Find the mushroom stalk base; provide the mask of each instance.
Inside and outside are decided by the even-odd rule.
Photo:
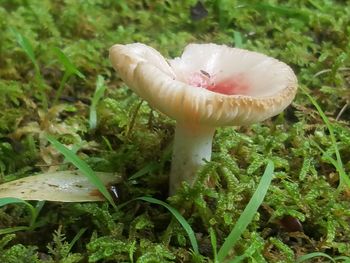
[[[175,137],[173,149],[172,162],[169,183],[169,195],[173,195],[181,184],[183,180],[192,185],[195,179],[195,175],[199,167],[203,165],[206,161],[210,161],[211,157],[213,136],[216,128],[196,125],[197,126],[191,126],[180,123],[177,123],[175,133]]]

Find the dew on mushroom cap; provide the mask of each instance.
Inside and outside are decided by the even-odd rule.
[[[297,79],[291,68],[287,65],[275,59],[259,53],[215,44],[191,44],[186,47],[181,57],[168,60],[164,59],[155,49],[140,43],[125,45],[114,45],[110,50],[110,58],[115,69],[128,86],[155,108],[177,121],[170,179],[170,194],[174,194],[183,181],[193,184],[197,169],[203,164],[205,160],[209,161],[211,157],[211,145],[215,127],[233,125],[247,125],[264,120],[280,113],[292,102],[297,90]]]

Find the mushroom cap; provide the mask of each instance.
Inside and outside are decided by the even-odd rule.
[[[256,52],[214,44],[189,44],[185,49],[182,56],[168,61],[156,50],[146,45],[139,43],[124,45],[116,44],[110,48],[110,57],[113,66],[123,81],[142,98],[146,100],[151,106],[178,121],[209,126],[246,125],[265,120],[282,112],[294,99],[297,89],[297,79],[292,69],[284,63],[278,60]]]

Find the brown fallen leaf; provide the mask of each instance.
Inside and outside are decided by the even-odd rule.
[[[94,185],[89,182],[88,178],[78,171],[59,171],[57,172],[49,172],[37,175],[30,176],[16,180],[1,184],[0,185],[0,198],[11,197],[19,198],[25,200],[42,200],[64,202],[80,202],[103,201],[105,200],[103,196]],[[116,183],[120,181],[120,177],[112,173],[101,173],[97,172],[96,174],[106,186]]]

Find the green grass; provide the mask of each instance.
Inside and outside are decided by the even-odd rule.
[[[342,160],[340,154],[335,136],[333,125],[331,123],[320,106],[312,96],[304,90],[303,91],[304,93],[316,108],[325,124],[330,134],[330,138],[333,146],[336,157],[336,160],[330,156],[327,156],[327,157],[335,167],[339,174],[340,180],[338,188],[341,190],[348,189],[350,188],[350,179],[346,172],[345,171]],[[322,149],[321,152],[325,153]]]
[[[12,28],[13,35],[15,36],[17,42],[29,58],[33,64],[34,65],[35,73],[35,78],[38,83],[38,92],[40,93],[40,97],[43,108],[46,110],[48,109],[48,104],[47,97],[44,84],[44,79],[41,73],[39,64],[36,58],[34,53],[33,48],[29,40],[19,32],[16,30]]]
[[[84,1],[2,0],[0,7],[0,183],[59,169],[71,169],[73,164],[83,170],[110,202],[75,204],[42,202],[33,203],[6,199],[0,209],[0,262],[187,262],[279,262],[348,262],[350,256],[349,197],[350,131],[349,126],[350,68],[350,7],[343,1],[295,1],[264,1],[214,0],[202,1],[208,14],[200,20],[191,19],[190,10],[198,1],[126,1],[98,0]],[[183,185],[175,196],[168,198],[167,193],[174,125],[174,121],[157,111],[141,100],[121,81],[108,60],[108,50],[114,43],[141,42],[152,46],[168,57],[178,56],[187,44],[193,42],[211,42],[245,48],[272,56],[290,65],[296,74],[303,92],[298,92],[293,104],[277,117],[248,127],[219,128],[215,134],[212,161],[204,166],[193,186]],[[94,171],[117,173],[123,179],[115,185],[119,198],[112,201],[109,192],[93,178]],[[267,159],[274,163],[274,176],[264,198],[261,194],[253,209],[250,205],[263,181]],[[280,223],[287,215],[302,225],[304,233],[291,233]],[[162,206],[143,201],[127,202],[142,196],[150,196],[182,215],[180,224],[171,212]],[[186,222],[192,231],[182,226]]]
[[[350,257],[341,257],[343,256],[333,258],[326,254],[321,252],[313,252],[315,253],[310,253],[302,256],[297,259],[296,262],[297,263],[305,262],[309,262],[311,259],[319,257],[326,258],[330,260],[330,262],[334,262],[332,263],[338,262],[342,262],[346,263],[350,262]]]
[[[155,204],[160,205],[164,207],[171,212],[173,216],[177,219],[186,232],[190,240],[191,245],[193,250],[196,254],[199,254],[198,245],[197,241],[196,240],[195,234],[193,230],[186,220],[177,210],[170,206],[166,203],[160,200],[150,197],[139,197],[135,200],[140,200]]]
[[[252,197],[239,218],[233,229],[225,240],[218,252],[217,259],[218,262],[223,262],[228,255],[230,251],[239,239],[249,224],[253,219],[266,194],[272,180],[274,168],[273,162],[269,161],[265,171],[257,188]]]
[[[96,106],[97,108],[98,103],[102,98],[107,87],[104,82],[104,80],[102,76],[100,74],[97,78],[96,83],[96,87],[95,92],[92,98],[91,106],[90,107],[89,124],[89,128],[92,130],[96,129],[98,121],[97,118],[97,111]]]
[[[38,201],[36,205],[37,206],[34,206],[24,200],[18,198],[8,197],[6,198],[0,198],[0,207],[12,204],[23,204],[29,209],[30,213],[30,221],[28,226],[19,226],[8,228],[0,229],[0,235],[7,234],[19,231],[30,231],[34,230],[37,218],[38,218],[39,214],[45,203],[45,201]]]
[[[272,180],[274,167],[273,163],[269,161],[265,171],[258,186],[251,199],[232,230],[220,248],[218,252],[216,250],[217,241],[216,240],[215,232],[211,231],[210,234],[214,257],[214,262],[223,262],[228,255],[230,250],[231,250],[244,232],[256,213],[264,198]],[[117,208],[111,196],[105,186],[95,174],[90,167],[73,152],[65,147],[52,137],[48,136],[48,140],[52,143],[57,150],[65,156],[67,160],[75,165],[99,190],[111,204],[116,210]],[[133,200],[140,200],[165,207],[177,220],[185,230],[189,238],[194,254],[200,256],[198,245],[193,229],[182,215],[175,208],[160,200],[150,197],[145,196],[143,197],[139,197]],[[22,200],[14,198],[8,198],[1,201],[0,206],[12,203],[24,203],[31,208],[32,218],[36,218],[35,210],[30,204]],[[133,179],[139,178],[140,174],[134,174]],[[119,209],[123,206],[130,204],[131,201],[128,202],[119,207]],[[83,235],[79,232],[76,237]],[[240,262],[237,258],[234,262]],[[240,259],[243,260],[244,256]]]
[[[57,48],[53,48],[53,52],[56,54],[59,61],[64,67],[65,71],[61,80],[53,102],[53,105],[57,104],[58,101],[61,97],[64,88],[68,80],[74,75],[84,79],[84,75],[80,72],[70,60],[61,50]]]
[[[87,164],[87,163],[82,160],[71,150],[66,147],[58,141],[52,136],[48,135],[47,138],[50,143],[62,154],[66,157],[65,158],[81,171],[89,180],[100,192],[112,206],[116,209],[118,209],[117,208],[110,193],[109,193],[107,188],[105,185],[95,173]]]

